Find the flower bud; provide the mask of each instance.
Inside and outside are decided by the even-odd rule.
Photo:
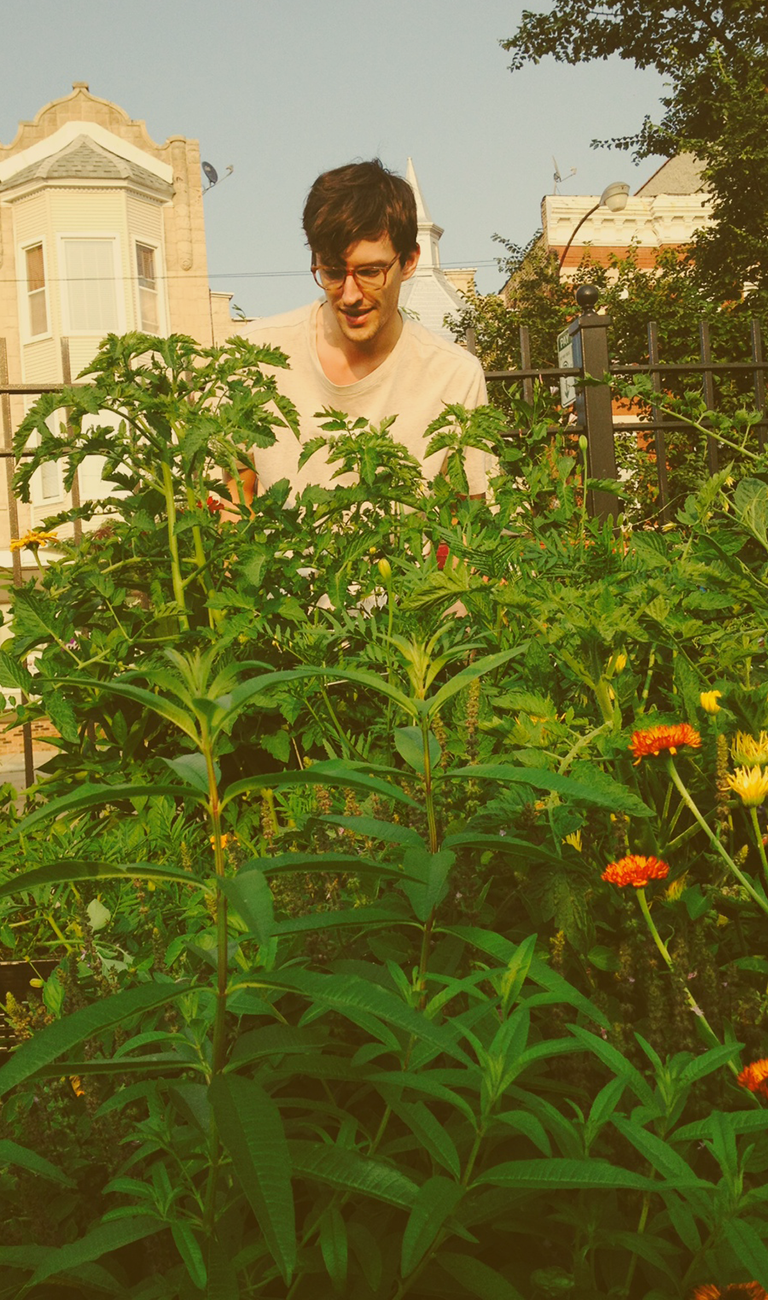
[[[392,575],[392,570],[389,561],[385,558],[381,558],[378,562],[378,570],[383,583],[388,584]]]
[[[700,693],[700,705],[707,713],[713,715],[720,711],[721,706],[719,705],[718,701],[722,693],[718,690],[713,690]]]
[[[579,436],[578,443],[579,447],[583,454],[587,452],[588,446],[588,441],[586,436],[583,434]]]

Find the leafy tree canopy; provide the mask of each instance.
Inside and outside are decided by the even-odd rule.
[[[713,224],[696,239],[693,254],[701,282],[723,298],[740,293],[745,284],[768,285],[768,11],[762,0],[733,0],[713,6],[691,0],[671,4],[638,0],[607,0],[599,5],[555,0],[547,13],[524,12],[518,31],[501,45],[512,53],[512,71],[548,56],[570,65],[617,55],[641,68],[655,67],[669,82],[671,92],[661,99],[664,111],[658,123],[646,117],[636,134],[593,143],[634,150],[636,158],[691,151],[705,163],[704,179],[713,193]]]

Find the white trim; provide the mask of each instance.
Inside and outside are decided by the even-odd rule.
[[[62,336],[75,338],[84,337],[100,338],[111,331],[120,334],[126,332],[125,294],[120,236],[119,232],[89,231],[57,232],[57,255],[59,274],[61,319],[62,323]],[[111,242],[113,255],[114,285],[117,318],[113,330],[108,329],[101,332],[93,329],[77,330],[72,327],[70,317],[69,284],[64,272],[66,268],[64,250],[64,244],[69,241],[88,242]]]
[[[80,135],[85,134],[111,152],[144,168],[168,183],[173,183],[173,168],[94,122],[72,121],[66,123],[53,134],[0,162],[0,184],[27,167],[57,153]]]
[[[155,260],[155,274],[158,321],[157,336],[164,336],[168,335],[168,308],[166,300],[166,280],[162,245],[159,239],[149,239],[132,234],[133,270],[133,281],[136,328],[142,332],[151,332],[144,329],[141,311],[141,288],[138,275],[137,247],[141,246],[153,251]]]
[[[17,264],[20,274],[17,275],[19,304],[19,318],[20,334],[22,345],[41,342],[53,337],[51,301],[49,269],[45,236],[41,236],[23,242],[17,245],[18,260]],[[42,247],[47,328],[43,334],[31,334],[31,317],[27,274],[26,251],[39,245]]]

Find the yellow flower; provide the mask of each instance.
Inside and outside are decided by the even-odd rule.
[[[670,901],[676,901],[682,894],[687,886],[687,872],[685,872],[670,884],[665,892],[666,899]]]
[[[768,771],[756,766],[751,768],[744,767],[738,768],[734,774],[727,777],[728,784],[741,799],[743,804],[748,807],[756,807],[762,804],[768,794]]]
[[[627,655],[623,652],[619,652],[614,655],[610,665],[613,675],[618,675],[622,673],[626,666],[627,662]]]
[[[574,849],[580,853],[583,851],[582,835],[581,830],[577,830],[570,833],[565,837],[564,843],[571,845]]]
[[[721,707],[718,702],[722,694],[719,690],[712,690],[700,693],[700,705],[707,713],[713,715],[720,711]]]
[[[32,529],[21,537],[11,539],[10,544],[10,550],[13,552],[19,551],[27,547],[36,548],[44,547],[57,542],[57,533]]]
[[[761,731],[757,739],[743,732],[737,732],[731,744],[731,752],[734,763],[736,767],[750,768],[768,764],[768,735],[765,731]]]
[[[231,837],[229,833],[225,832],[221,834],[221,844],[223,849],[226,849],[228,842]],[[215,836],[209,836],[211,846],[215,848],[215,842],[216,844]]]

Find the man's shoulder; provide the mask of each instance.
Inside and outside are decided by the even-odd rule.
[[[295,334],[299,334],[307,327],[307,323],[315,306],[313,302],[299,308],[273,316],[257,318],[249,321],[240,328],[232,332],[257,345],[273,343],[280,346],[281,341]]]
[[[478,359],[459,344],[428,329],[413,319],[406,317],[405,326],[408,337],[409,350],[424,357],[431,357],[436,361],[458,371],[463,371],[468,375],[482,374],[482,368]]]

